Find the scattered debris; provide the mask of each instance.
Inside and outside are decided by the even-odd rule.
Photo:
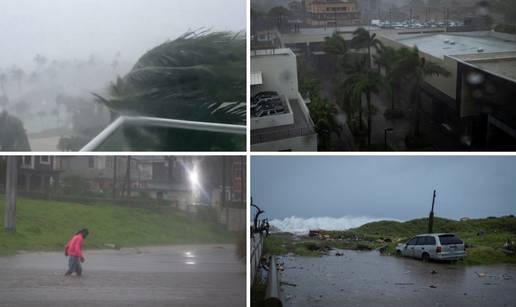
[[[292,283],[281,281],[281,284],[284,285],[293,287],[297,287],[297,285]]]

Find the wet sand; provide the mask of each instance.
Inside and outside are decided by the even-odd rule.
[[[183,306],[245,306],[246,296],[246,288],[245,265],[235,257],[235,247],[231,245],[193,245],[187,246],[135,248],[112,250],[85,251],[86,261],[83,265],[83,277],[65,277],[67,260],[62,253],[30,253],[7,257],[0,257],[0,306]]]
[[[362,252],[345,250],[343,257],[334,256],[335,250],[329,256],[313,257],[281,256],[279,262],[284,262],[285,271],[281,274],[282,288],[282,297],[285,306],[449,306],[515,306],[516,298],[516,265],[470,266],[452,265],[448,263],[425,263],[414,259],[382,256],[377,252]]]

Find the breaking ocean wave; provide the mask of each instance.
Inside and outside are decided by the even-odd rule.
[[[384,220],[400,221],[392,218],[385,218],[348,216],[344,216],[339,218],[327,217],[299,218],[301,217],[292,216],[282,219],[274,219],[269,222],[277,231],[284,232],[288,232],[298,234],[307,234],[311,230],[319,229],[328,230],[347,230],[347,229],[359,227],[367,223]]]

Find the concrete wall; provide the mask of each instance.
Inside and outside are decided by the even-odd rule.
[[[286,95],[289,100],[295,98],[298,91],[297,64],[296,55],[289,49],[278,49],[276,54],[260,55],[252,56],[251,61],[251,72],[262,72],[263,85],[259,85],[253,86],[251,90],[252,95],[262,91],[275,91],[283,95]]]
[[[275,141],[251,145],[251,150],[256,151],[317,151],[317,134],[312,135],[297,137]]]

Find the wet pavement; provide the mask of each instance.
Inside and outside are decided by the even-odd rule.
[[[0,257],[0,306],[190,306],[245,306],[246,298],[246,280],[244,263],[236,258],[234,245],[184,245],[186,246],[131,248],[116,250],[107,250],[85,251],[86,261],[83,265],[83,277],[67,277],[63,275],[66,270],[67,260],[62,253],[30,253],[7,257]]]
[[[313,257],[281,256],[279,262],[284,262],[285,271],[281,273],[281,294],[285,306],[450,306],[515,306],[516,298],[516,265],[472,266],[455,265],[448,263],[425,263],[414,259],[382,256],[377,252],[363,252],[344,250],[344,256],[335,256],[335,250],[329,256]]]

